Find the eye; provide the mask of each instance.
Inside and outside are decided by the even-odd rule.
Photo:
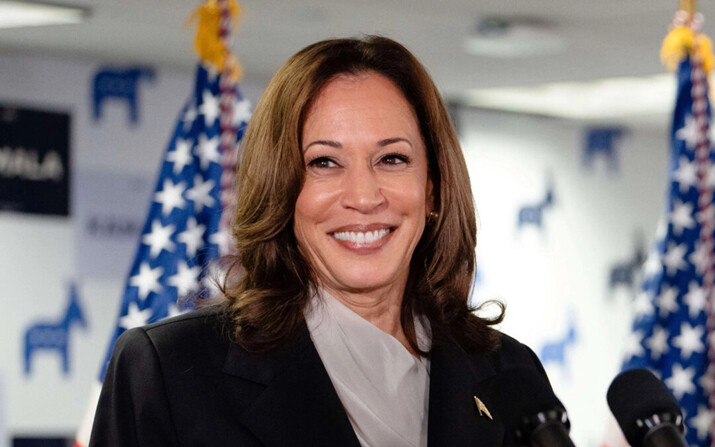
[[[317,157],[307,163],[308,167],[321,168],[333,168],[338,166],[336,162],[332,158],[321,156],[323,157]]]
[[[385,154],[380,160],[380,163],[388,165],[404,165],[409,164],[410,158],[404,154],[396,153]]]

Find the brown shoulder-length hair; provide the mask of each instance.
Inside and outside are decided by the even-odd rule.
[[[427,152],[429,175],[433,183],[434,207],[438,217],[430,218],[413,255],[402,307],[401,320],[404,332],[412,348],[424,355],[417,344],[413,315],[424,315],[430,322],[433,336],[451,340],[471,349],[492,350],[498,346],[499,335],[490,326],[503,320],[504,306],[499,302],[500,312],[494,319],[476,317],[467,300],[475,268],[476,216],[468,172],[456,134],[437,88],[420,62],[402,45],[385,37],[369,36],[359,39],[339,39],[322,41],[308,46],[290,58],[272,78],[256,107],[245,134],[237,181],[237,203],[232,227],[238,253],[222,282],[236,341],[248,351],[259,352],[277,348],[289,339],[303,323],[303,310],[316,283],[314,272],[299,250],[293,230],[295,204],[303,183],[305,171],[300,138],[306,112],[322,87],[335,76],[375,72],[387,77],[399,88],[415,111]]]

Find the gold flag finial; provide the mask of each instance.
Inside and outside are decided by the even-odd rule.
[[[661,47],[661,60],[670,70],[674,71],[682,61],[695,54],[701,58],[703,69],[709,74],[715,65],[715,56],[712,51],[712,43],[708,37],[701,33],[702,16],[696,12],[697,0],[680,0],[680,10],[676,13],[672,26]]]
[[[219,72],[224,72],[227,67],[233,81],[239,81],[242,75],[242,69],[236,58],[231,52],[227,45],[226,33],[231,31],[221,28],[227,26],[222,21],[222,7],[228,7],[228,20],[237,21],[241,13],[241,8],[236,0],[227,0],[224,4],[219,0],[205,0],[205,2],[194,11],[187,20],[185,24],[198,23],[198,27],[194,47],[202,61],[211,65]]]

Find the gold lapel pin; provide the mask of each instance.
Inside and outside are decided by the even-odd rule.
[[[482,401],[475,395],[473,397],[478,410],[480,416],[484,416],[485,414],[490,420],[494,420],[490,413],[489,411]]]

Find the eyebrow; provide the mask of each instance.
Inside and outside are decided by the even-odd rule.
[[[412,143],[408,140],[404,138],[398,137],[394,137],[396,138],[390,138],[378,141],[378,146],[383,147],[400,142],[404,142],[408,144],[408,145],[412,147]]]
[[[380,147],[384,147],[400,142],[404,142],[411,146],[413,145],[409,140],[399,137],[395,137],[393,138],[389,138],[378,141],[377,145]],[[332,147],[337,149],[342,148],[341,143],[331,140],[317,140],[310,143],[306,146],[304,150],[306,150],[314,145],[322,145]]]
[[[322,145],[331,147],[336,148],[342,148],[342,146],[339,142],[330,140],[317,140],[310,143],[306,146],[304,150],[306,150],[310,147],[314,145]]]

